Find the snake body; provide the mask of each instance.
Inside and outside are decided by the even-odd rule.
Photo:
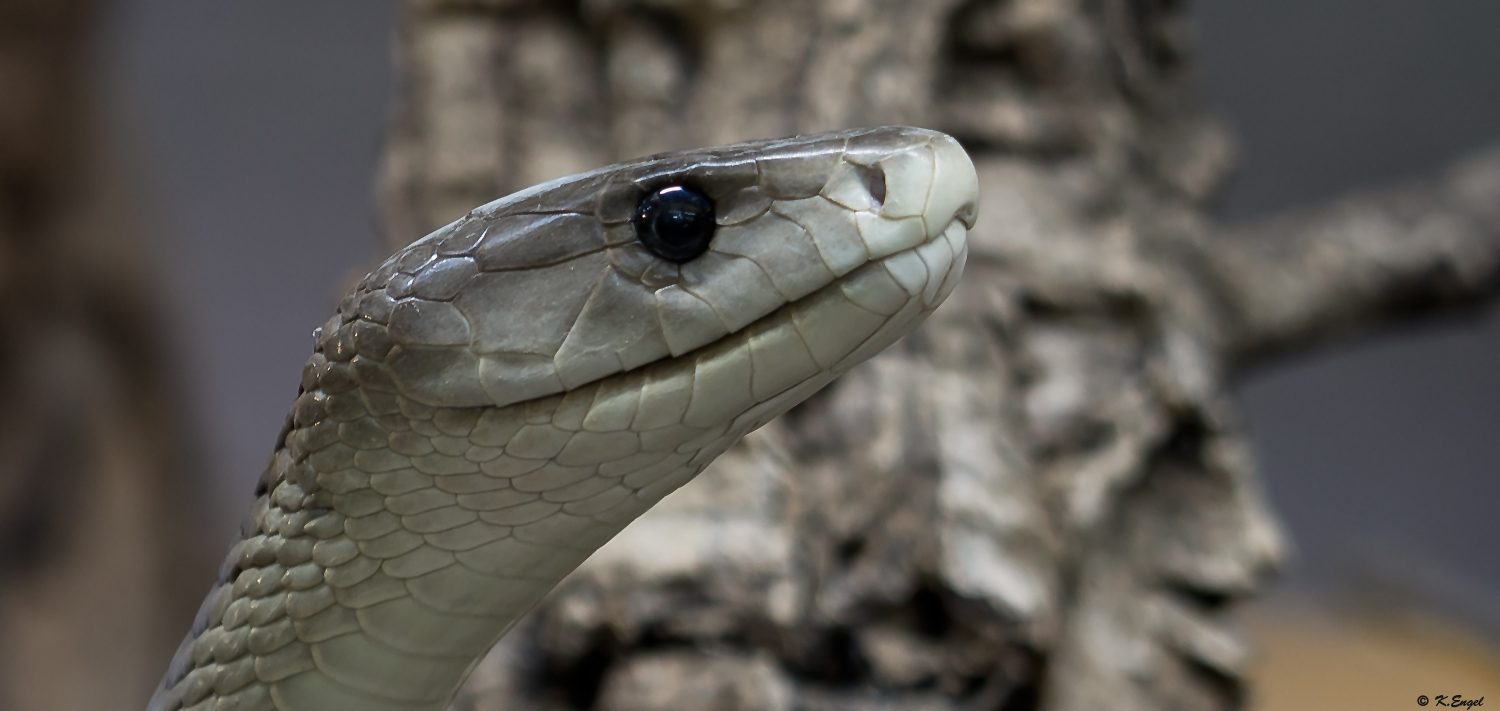
[[[910,331],[954,289],[967,254],[966,231],[975,219],[978,181],[968,157],[952,138],[928,130],[890,127],[788,138],[655,156],[549,182],[486,205],[402,250],[361,281],[318,333],[296,400],[242,533],[149,706],[150,711],[437,711],[443,709],[487,650],[559,581],[631,521],[698,473],[732,444]],[[631,217],[646,194],[660,185],[692,185],[712,199],[718,224],[705,253],[681,263],[659,258],[639,242]]]

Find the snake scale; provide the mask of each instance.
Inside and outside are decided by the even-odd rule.
[[[440,711],[488,649],[572,569],[653,504],[690,480],[731,445],[910,331],[951,293],[962,271],[977,204],[977,173],[953,138],[920,128],[885,127],[762,141],[654,156],[546,183],[485,205],[395,254],[360,282],[319,330],[292,410],[238,540],[148,708],[152,711]]]

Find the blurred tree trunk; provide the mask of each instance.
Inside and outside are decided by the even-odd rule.
[[[1474,159],[1442,179],[1367,195],[1249,229],[1241,238],[1218,236],[1206,212],[1234,162],[1233,141],[1195,100],[1191,33],[1178,0],[590,0],[410,0],[398,44],[399,94],[380,188],[389,247],[395,248],[489,200],[539,181],[654,151],[853,126],[905,123],[947,130],[972,149],[983,196],[965,283],[921,330],[758,434],[635,524],[576,573],[479,667],[455,708],[656,710],[1223,709],[1240,704],[1247,649],[1226,619],[1232,603],[1263,588],[1284,556],[1281,535],[1262,498],[1226,381],[1267,355],[1491,295],[1500,273],[1500,153]]]
[[[142,259],[144,238],[136,214],[98,141],[93,85],[94,24],[101,8],[82,0],[0,0],[0,708],[92,711],[141,708],[206,582],[186,580],[180,571],[202,569],[189,559],[204,552],[194,547],[184,472],[180,429],[164,331]]]

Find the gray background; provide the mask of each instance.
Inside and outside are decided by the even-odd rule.
[[[392,0],[250,1],[124,0],[106,27],[106,87],[145,165],[164,259],[161,276],[175,309],[198,429],[207,442],[210,491],[229,537],[293,396],[313,328],[330,314],[342,280],[370,264],[376,244],[371,189],[390,95],[389,38],[396,7]],[[1440,600],[1498,620],[1500,464],[1500,308],[1423,326],[1266,368],[1238,388],[1272,499],[1296,539],[1300,554],[1283,589],[1335,590],[1360,560],[1372,561],[1383,576],[1424,578],[1431,589],[1469,591]],[[1433,172],[1447,160],[1500,138],[1500,3],[1489,0],[1210,0],[1196,3],[1206,98],[1239,130],[1244,154],[1242,174],[1224,205],[1227,219],[1242,220],[1327,199],[1350,188]]]

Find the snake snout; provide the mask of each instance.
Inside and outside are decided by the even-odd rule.
[[[970,158],[954,138],[941,133],[919,129],[904,129],[906,142],[896,147],[881,146],[879,150],[852,145],[824,188],[824,196],[855,212],[856,222],[871,259],[877,259],[924,244],[944,234],[956,219],[968,228],[973,226],[977,212],[978,186],[976,172]]]
[[[954,220],[961,222],[966,229],[972,229],[977,219],[979,195],[977,173],[971,159],[955,138],[942,134],[933,144],[935,160],[934,177],[928,200],[927,213],[929,226],[941,226],[940,231],[945,229]]]

